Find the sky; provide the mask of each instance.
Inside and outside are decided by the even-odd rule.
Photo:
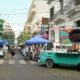
[[[27,21],[27,17],[30,6],[31,6],[32,0],[0,0],[0,19],[3,19],[10,24],[13,30],[17,36],[21,33],[19,32],[22,32],[26,21]]]

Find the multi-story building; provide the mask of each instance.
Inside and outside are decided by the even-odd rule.
[[[80,12],[80,0],[48,0],[48,3],[50,7],[50,20],[56,24],[56,25],[61,26],[75,26],[75,25],[79,27],[80,27],[80,14],[79,16]],[[55,4],[56,4],[56,5],[55,6]]]
[[[27,26],[25,26],[23,32],[27,33],[27,32],[31,31],[31,28]]]
[[[50,22],[51,22],[57,26],[58,27],[80,27],[80,0],[48,0],[47,3],[48,3],[50,7],[49,11],[50,9]],[[58,28],[56,28],[55,33],[55,40],[56,42],[60,42],[61,38],[60,40],[60,33]],[[51,35],[51,32],[49,36],[50,38],[51,39],[53,35]]]
[[[44,17],[45,18],[49,18],[49,7],[46,0],[33,0],[29,11],[28,15],[27,19],[28,18],[26,22],[26,26],[25,27],[30,27],[32,32],[38,31],[40,28],[43,22],[42,23]],[[46,22],[46,21],[45,20],[45,22]],[[26,28],[26,29],[27,29],[28,28]]]
[[[3,33],[6,33],[13,32],[9,24],[7,24],[4,28]]]

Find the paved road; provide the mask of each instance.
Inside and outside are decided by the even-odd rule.
[[[25,61],[23,57],[19,54],[16,54],[15,58],[13,60],[11,59],[5,60],[1,59],[0,62],[0,80],[80,80],[80,72],[79,72],[75,69],[65,68],[59,67],[61,68],[57,67],[51,69],[47,68],[44,66],[40,66],[37,62],[31,61]]]

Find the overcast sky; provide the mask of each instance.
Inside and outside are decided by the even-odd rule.
[[[16,34],[19,35],[19,33],[23,30],[25,22],[26,22],[27,18],[27,14],[31,4],[32,0],[0,0],[0,18],[3,19],[9,23],[14,31],[15,31]]]

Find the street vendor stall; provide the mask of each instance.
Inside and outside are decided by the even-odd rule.
[[[40,48],[42,47],[38,46],[37,45],[49,43],[50,41],[41,37],[42,36],[37,35],[35,36],[30,39],[25,41],[26,46],[27,45],[32,45],[32,44],[36,45],[34,50],[33,48],[32,50],[33,52],[32,53],[33,59],[37,61],[38,60],[38,56],[40,51]],[[31,47],[33,46],[29,46]],[[28,52],[30,52],[29,50]]]
[[[43,38],[38,35],[35,36],[30,39],[25,41],[25,44],[44,44],[50,42],[49,40]]]

